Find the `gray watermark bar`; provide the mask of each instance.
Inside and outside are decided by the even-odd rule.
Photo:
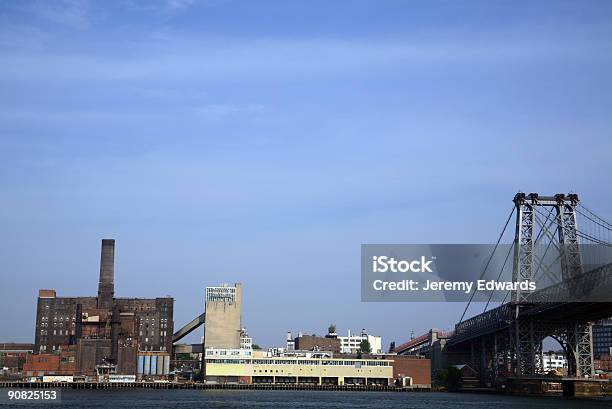
[[[612,302],[612,248],[598,245],[579,245],[579,257],[568,258],[569,250],[535,245],[530,253],[518,252],[513,244],[492,245],[488,244],[362,244],[361,249],[361,300],[368,302],[414,301],[419,302],[464,302],[468,301],[497,303],[513,300],[520,295],[534,302]],[[579,268],[568,268],[568,260],[574,262]]]
[[[61,403],[61,389],[38,389],[4,388],[0,388],[0,405],[22,405],[29,406],[38,404]]]

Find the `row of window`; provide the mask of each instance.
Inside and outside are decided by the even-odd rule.
[[[58,330],[53,329],[53,335],[72,335],[76,334],[74,330],[70,331],[68,329],[64,330],[60,329],[58,334]],[[42,330],[41,328],[40,333],[42,336],[49,335],[49,330],[43,329]]]
[[[266,365],[303,365],[316,366],[321,365],[344,366],[352,366],[356,367],[365,366],[381,366],[385,367],[390,366],[390,362],[381,360],[365,361],[340,361],[336,360],[330,361],[320,360],[288,360],[266,359],[207,359],[205,360],[209,363],[228,364],[243,364]]]
[[[235,356],[243,355],[250,356],[252,351],[236,349],[232,350],[212,350],[208,349],[205,354],[209,356],[215,355],[224,356],[228,355]]]

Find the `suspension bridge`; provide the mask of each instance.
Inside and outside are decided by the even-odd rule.
[[[483,312],[465,320],[467,311],[475,306],[471,298],[453,332],[446,340],[443,365],[468,364],[478,372],[481,385],[491,385],[501,378],[532,378],[544,375],[543,342],[548,337],[555,339],[562,347],[568,362],[567,378],[582,379],[593,377],[592,322],[612,316],[612,224],[582,204],[576,194],[557,194],[553,196],[541,196],[536,193],[519,193],[513,199],[514,203],[493,252],[497,251],[509,231],[510,220],[515,217],[514,237],[500,271],[488,271],[489,263],[484,268],[480,277],[501,277],[504,268],[511,266],[513,281],[545,279],[551,284],[545,288],[532,291],[519,289],[509,292],[500,304],[493,307],[490,296]],[[408,347],[417,349],[422,346],[414,342]]]

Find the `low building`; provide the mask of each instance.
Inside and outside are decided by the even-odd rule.
[[[28,356],[32,354],[34,349],[34,345],[26,343],[0,343],[0,369],[2,372],[0,375],[5,378],[17,377],[21,377],[21,373]]]
[[[393,381],[393,361],[389,359],[350,359],[283,356],[265,357],[247,349],[220,349],[208,348],[205,355],[205,378],[208,383],[285,384],[374,385],[390,385]]]
[[[28,355],[27,359],[23,366],[22,375],[26,377],[57,376],[70,376],[74,375],[76,363],[77,348],[74,346],[61,346],[56,353],[46,354],[34,354]]]
[[[335,357],[349,360],[354,359],[380,359],[392,361],[393,373],[393,380],[396,385],[413,386],[427,388],[431,387],[431,360],[420,356],[413,356],[409,355],[405,356],[389,353],[384,354],[340,354]],[[410,382],[401,382],[406,378],[410,378]]]
[[[415,356],[389,356],[393,361],[392,365],[393,367],[393,376],[395,380],[399,380],[410,377],[412,386],[424,387],[427,388],[431,387],[431,360],[429,359]]]
[[[612,372],[612,356],[610,355],[601,355],[599,359],[594,359],[594,369],[597,370],[607,372]]]

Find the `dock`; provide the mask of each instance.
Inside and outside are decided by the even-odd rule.
[[[63,382],[57,383],[31,382],[0,382],[0,388],[25,389],[74,389],[83,390],[92,389],[96,390],[105,389],[155,389],[162,390],[179,389],[202,390],[281,390],[304,391],[339,391],[362,392],[429,392],[432,388],[423,386],[404,387],[380,385],[328,385],[306,384],[269,384],[201,383],[157,382],[111,382]]]

